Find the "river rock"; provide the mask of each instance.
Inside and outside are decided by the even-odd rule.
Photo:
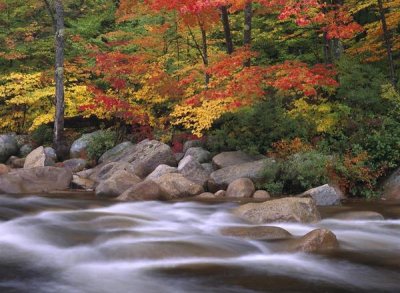
[[[256,199],[267,199],[271,198],[270,194],[267,191],[263,190],[258,190],[256,191],[255,191],[252,197]]]
[[[205,171],[209,174],[210,174],[215,171],[214,166],[213,167],[212,163],[202,163],[201,165]]]
[[[26,157],[24,165],[24,168],[45,167],[43,166],[54,166],[57,157],[55,152],[53,148],[48,147],[44,148],[42,145],[34,150]]]
[[[123,170],[119,170],[112,174],[109,178],[105,180],[100,182],[97,186],[95,190],[96,196],[104,198],[112,198],[117,197],[134,185],[142,181],[138,176],[137,176],[127,171]]]
[[[224,197],[226,197],[226,191],[224,190],[220,190],[214,193],[215,197],[219,198]]]
[[[82,171],[77,173],[77,175],[83,178],[87,178],[97,183],[106,180],[112,176],[115,172],[122,170],[127,171],[127,172],[137,176],[143,173],[143,171],[135,167],[131,164],[126,162],[109,162],[111,163],[100,164],[94,168]]]
[[[289,197],[267,201],[260,203],[248,203],[237,208],[233,211],[235,215],[248,221],[251,223],[258,224],[276,222],[288,222],[311,223],[320,220],[320,215],[316,207],[315,201],[311,198],[292,198]]]
[[[262,159],[266,158],[265,157],[258,155],[260,156],[255,156],[249,155],[241,151],[233,151],[229,152],[223,152],[217,155],[212,158],[212,162],[217,169],[224,168],[230,166],[238,165],[251,162]]]
[[[204,192],[200,194],[195,197],[200,199],[204,198],[207,199],[212,198],[216,198],[216,196],[212,193],[208,192]]]
[[[160,187],[163,191],[163,199],[167,200],[195,196],[204,192],[204,190],[202,186],[185,178],[182,174],[176,173],[168,173],[155,180],[155,181]]]
[[[163,192],[157,183],[152,180],[147,180],[147,179],[144,181],[136,184],[131,187],[118,197],[117,200],[125,201],[134,200],[157,200],[161,198],[163,194]]]
[[[134,144],[128,141],[119,144],[113,148],[107,151],[99,158],[98,162],[101,163],[107,163],[117,161],[119,160],[121,155],[128,149],[132,148],[134,145]]]
[[[73,178],[71,183],[71,187],[75,189],[81,189],[89,191],[95,190],[96,182],[92,180],[87,178],[83,178],[77,175],[73,175]]]
[[[246,178],[239,178],[230,183],[226,192],[226,196],[228,197],[249,198],[252,196],[255,191],[255,188],[253,183],[250,179]]]
[[[179,153],[174,153],[174,156],[177,162],[178,162],[184,158],[185,154],[181,152],[177,152]]]
[[[283,239],[290,238],[292,235],[287,231],[279,227],[270,226],[266,226],[246,227],[239,226],[237,227],[227,227],[220,230],[221,234],[227,236],[237,237],[256,240],[270,240]]]
[[[191,156],[196,159],[199,163],[205,163],[210,161],[211,159],[211,153],[201,147],[191,147],[186,151],[185,156]]]
[[[337,214],[330,218],[336,219],[345,220],[384,220],[384,216],[379,213],[372,211],[351,211],[349,212],[345,212]]]
[[[66,169],[46,166],[47,167],[36,167],[28,169],[16,169],[9,173],[0,176],[0,192],[5,193],[19,194],[20,193],[44,193],[52,191],[56,191],[65,190],[69,188],[72,178],[72,172]]]
[[[222,189],[226,189],[230,183],[237,179],[242,178],[248,178],[255,182],[262,181],[263,175],[266,168],[272,168],[270,169],[278,171],[274,160],[267,160],[261,160],[240,164],[235,165],[226,167],[215,171],[210,174],[210,178],[208,182],[208,187],[210,191],[216,191]]]
[[[121,153],[117,156],[114,157],[114,161],[120,161],[127,162],[131,163],[133,167],[137,170],[136,172],[139,177],[143,178],[145,177],[155,170],[158,165],[165,164],[171,166],[176,166],[177,162],[171,148],[167,145],[161,142],[154,140],[145,140],[137,144],[129,147],[128,147]]]
[[[304,197],[311,196],[316,202],[317,206],[324,206],[339,205],[341,200],[341,199],[345,198],[343,194],[339,189],[328,184],[325,184],[325,185],[310,189],[299,196]]]
[[[308,233],[301,238],[295,239],[289,241],[287,250],[291,252],[308,252],[306,253],[321,252],[339,248],[339,244],[335,234],[329,230],[325,229],[317,229]]]
[[[206,171],[204,169],[198,161],[193,157],[189,155],[190,156],[185,156],[179,163],[178,168],[178,172],[182,174],[185,178],[202,186],[205,187],[208,179],[209,179],[209,173]]]
[[[151,173],[145,178],[147,179],[154,180],[158,178],[159,178],[165,174],[170,173],[178,173],[178,169],[176,167],[172,167],[164,164],[161,164]]]
[[[384,188],[383,197],[390,200],[393,199],[393,200],[400,199],[400,168],[399,168],[386,180],[384,184]]]
[[[14,155],[17,155],[19,150],[18,147],[17,142],[14,136],[10,135],[0,135],[0,163],[5,163],[9,158],[10,157]]]
[[[11,156],[7,161],[7,163],[5,163],[15,169],[18,168],[23,168],[25,163],[26,158],[20,158],[15,156]]]
[[[74,158],[76,159],[70,159],[63,162],[62,163],[62,167],[66,168],[70,170],[74,173],[79,172],[85,169],[88,165],[88,164],[87,160],[79,158]]]
[[[0,176],[4,174],[9,173],[11,170],[12,169],[8,166],[4,164],[0,164]]]
[[[183,146],[183,153],[186,153],[189,148],[199,147],[203,147],[204,146],[204,142],[201,140],[189,140],[185,142]]]
[[[81,158],[86,159],[88,158],[87,149],[92,139],[97,136],[102,134],[104,132],[101,130],[100,130],[90,133],[84,134],[78,139],[73,142],[70,149],[70,157],[73,158]]]

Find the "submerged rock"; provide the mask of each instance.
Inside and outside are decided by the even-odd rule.
[[[310,198],[291,198],[291,197],[273,200],[260,203],[248,203],[237,208],[233,211],[235,215],[254,224],[258,224],[276,222],[288,222],[311,223],[320,220],[320,215],[316,207],[315,201]]]
[[[349,212],[345,212],[337,214],[332,217],[333,219],[348,220],[384,220],[384,216],[379,213],[371,211],[353,211]]]
[[[280,227],[268,226],[244,227],[238,227],[227,227],[220,230],[221,234],[227,236],[237,237],[249,239],[260,240],[268,240],[283,239],[290,238],[292,235],[287,231]]]
[[[63,168],[50,167],[38,167],[27,169],[16,169],[4,175],[0,176],[0,192],[13,194],[28,193],[44,193],[52,191],[64,190],[69,189],[72,178],[72,172]]]

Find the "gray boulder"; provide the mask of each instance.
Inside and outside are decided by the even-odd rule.
[[[87,178],[97,183],[108,179],[115,173],[121,170],[127,171],[127,172],[140,177],[139,174],[142,174],[143,172],[137,168],[135,168],[132,164],[125,162],[112,162],[99,165],[94,168],[82,171],[76,174],[82,178]]]
[[[102,134],[103,130],[99,130],[91,133],[84,134],[78,139],[73,142],[70,149],[70,157],[73,158],[80,158],[87,159],[88,157],[87,149],[92,139],[97,136]]]
[[[250,179],[246,178],[239,178],[230,183],[226,192],[226,196],[229,197],[246,198],[250,198],[253,194],[255,192],[255,188],[253,183]]]
[[[134,144],[128,141],[119,144],[113,148],[107,151],[99,158],[98,162],[101,163],[105,163],[112,162],[120,160],[120,156],[128,149],[132,148],[134,145]]]
[[[230,166],[242,164],[251,162],[263,159],[265,159],[265,157],[261,155],[255,156],[249,155],[241,151],[232,151],[230,152],[223,152],[217,155],[212,158],[212,162],[217,169],[224,168]]]
[[[25,157],[30,153],[31,153],[33,149],[32,145],[28,144],[24,144],[24,146],[23,144],[19,150],[19,156],[24,157]]]
[[[134,200],[157,200],[161,198],[162,198],[163,192],[162,190],[157,183],[152,180],[147,180],[147,179],[144,181],[134,185],[118,197],[117,200],[125,201]]]
[[[209,174],[210,174],[215,171],[215,170],[212,164],[210,163],[202,163],[201,165],[205,171]]]
[[[230,183],[237,179],[242,178],[249,178],[254,182],[258,182],[262,181],[264,173],[266,168],[270,168],[272,172],[277,172],[278,170],[274,161],[270,159],[265,160],[261,160],[229,166],[215,171],[210,174],[210,179],[208,182],[208,188],[212,191],[216,191],[222,189],[226,189]]]
[[[48,147],[44,148],[42,145],[34,150],[26,157],[24,165],[24,168],[45,167],[43,166],[54,166],[57,158],[55,151],[52,148]]]
[[[183,146],[183,153],[187,153],[186,152],[189,148],[198,147],[202,147],[204,146],[204,142],[201,140],[189,140],[185,142]]]
[[[177,173],[168,173],[155,180],[155,181],[160,187],[163,191],[162,199],[166,199],[166,200],[182,198],[195,196],[204,192],[204,190],[202,186],[187,179],[181,174]]]
[[[85,169],[88,165],[88,164],[87,160],[79,158],[74,158],[76,159],[70,159],[63,162],[62,163],[62,167],[66,168],[70,170],[74,173],[79,172]]]
[[[0,163],[5,163],[9,158],[10,157],[14,155],[17,155],[19,150],[18,147],[17,142],[14,136],[10,135],[0,135]]]
[[[385,199],[394,200],[400,199],[400,168],[399,168],[386,180],[383,186],[384,187],[383,196]]]
[[[172,167],[164,164],[161,164],[151,173],[145,179],[154,180],[158,178],[159,178],[165,174],[170,173],[178,173],[178,169],[176,167]]]
[[[209,174],[201,165],[195,158],[189,155],[190,156],[185,156],[185,158],[180,161],[178,167],[178,172],[182,174],[185,178],[202,186],[206,186],[207,181],[209,178]]]
[[[199,163],[205,163],[210,161],[211,157],[211,153],[201,147],[192,147],[188,149],[185,154],[185,157],[190,156],[191,156],[196,159]]]
[[[137,176],[124,170],[119,170],[111,175],[108,179],[100,182],[97,186],[95,190],[96,196],[104,198],[112,198],[117,197],[134,185],[142,181],[138,176]]]
[[[299,196],[304,197],[305,197],[309,196],[313,198],[318,206],[324,206],[339,205],[341,200],[345,197],[344,196],[342,192],[337,188],[327,184],[325,184],[325,185],[310,189]]]
[[[3,193],[17,194],[28,193],[46,193],[52,191],[56,191],[65,190],[69,188],[72,178],[72,172],[66,169],[46,166],[47,167],[38,167],[27,169],[16,169],[4,175],[0,176],[0,192]]]
[[[259,224],[275,222],[288,222],[311,223],[320,220],[320,215],[317,209],[315,202],[312,198],[285,198],[267,201],[260,203],[248,203],[233,210],[234,214],[245,220],[249,221],[250,223]]]

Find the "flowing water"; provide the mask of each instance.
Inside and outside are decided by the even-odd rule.
[[[32,196],[28,197],[14,197],[2,195],[0,199],[0,292],[69,292],[73,293],[130,292],[298,292],[400,292],[400,204],[374,203],[356,203],[337,208],[322,209],[323,220],[316,224],[276,224],[298,237],[318,227],[328,228],[336,234],[340,243],[340,249],[331,253],[319,254],[289,253],[277,250],[275,242],[248,240],[220,235],[220,228],[247,225],[229,212],[236,203],[210,203],[182,202],[172,203],[150,202],[119,203],[80,199],[69,199]],[[357,209],[376,209],[387,219],[366,221],[335,220],[330,218],[334,213]]]

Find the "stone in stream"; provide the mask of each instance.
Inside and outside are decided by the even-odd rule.
[[[196,198],[202,199],[202,198],[206,199],[215,198],[217,197],[212,193],[208,192],[203,192],[205,193],[202,193],[196,196]]]
[[[344,196],[342,192],[337,188],[328,184],[327,184],[308,190],[300,195],[300,197],[305,197],[309,196],[313,198],[316,202],[317,206],[322,206],[339,205],[341,200],[345,197]]]
[[[84,159],[77,158],[75,159],[70,159],[60,163],[60,167],[62,167],[66,168],[70,170],[74,173],[79,172],[85,169],[88,165],[88,161]]]
[[[202,186],[185,178],[182,174],[176,173],[168,173],[155,180],[154,180],[160,187],[163,191],[163,195],[162,199],[168,200],[173,199],[195,196],[204,192],[204,190]]]
[[[72,172],[66,169],[46,166],[47,167],[38,167],[27,169],[16,169],[6,174],[0,176],[0,192],[13,194],[32,193],[43,193],[60,190],[64,190],[69,189],[72,178]]]
[[[384,220],[384,217],[379,213],[372,211],[348,211],[350,212],[345,212],[337,214],[330,218],[336,219],[343,220]]]
[[[270,194],[267,191],[263,190],[258,190],[256,191],[255,191],[252,197],[256,199],[267,199],[271,198]]]
[[[28,155],[25,159],[24,168],[44,167],[45,166],[54,166],[57,159],[57,154],[56,156],[55,150],[49,147],[44,148],[42,145],[34,150],[30,153]]]
[[[287,243],[281,243],[284,245],[281,245],[284,250],[290,252],[307,252],[305,253],[323,252],[339,248],[339,244],[335,234],[329,230],[325,229],[315,229],[302,237],[295,239],[288,240]]]
[[[113,174],[106,180],[100,182],[97,186],[95,190],[96,196],[104,198],[112,198],[117,197],[134,185],[142,181],[138,176],[137,176],[124,170],[119,170]]]
[[[13,168],[23,168],[25,163],[26,158],[21,158],[14,156],[12,156],[8,159],[7,164]]]
[[[132,164],[125,162],[113,162],[109,163],[101,164],[91,169],[85,170],[77,173],[78,177],[89,179],[93,181],[97,184],[109,178],[118,171],[123,170],[134,175],[138,176],[138,174],[142,174],[142,170],[135,168]]]
[[[320,220],[320,215],[318,211],[314,200],[310,198],[299,198],[287,197],[289,198],[284,198],[267,201],[260,203],[249,203],[234,209],[233,213],[237,216],[254,224],[258,224],[276,222],[288,222],[311,223],[316,222]]]
[[[240,226],[236,227],[227,227],[220,230],[222,235],[227,236],[237,237],[256,240],[271,240],[291,238],[293,236],[289,232],[279,227],[269,226],[243,227]]]
[[[10,157],[14,155],[17,155],[19,150],[17,142],[14,136],[10,135],[0,135],[0,163],[5,163],[9,158]]]
[[[240,178],[235,180],[231,183],[229,185],[226,192],[226,197],[246,198],[250,198],[253,194],[255,192],[255,188],[253,183],[250,179],[246,178]]]
[[[214,193],[215,197],[219,198],[224,197],[226,197],[226,191],[224,190],[220,190]]]
[[[117,198],[117,200],[125,201],[134,200],[157,200],[161,198],[162,198],[163,194],[162,190],[157,183],[152,180],[146,179],[145,181],[138,183],[134,185],[130,188],[128,189]]]
[[[77,175],[73,175],[73,178],[71,182],[71,188],[77,189],[81,189],[85,190],[90,191],[94,190],[96,186],[96,182],[87,178],[83,178]]]

